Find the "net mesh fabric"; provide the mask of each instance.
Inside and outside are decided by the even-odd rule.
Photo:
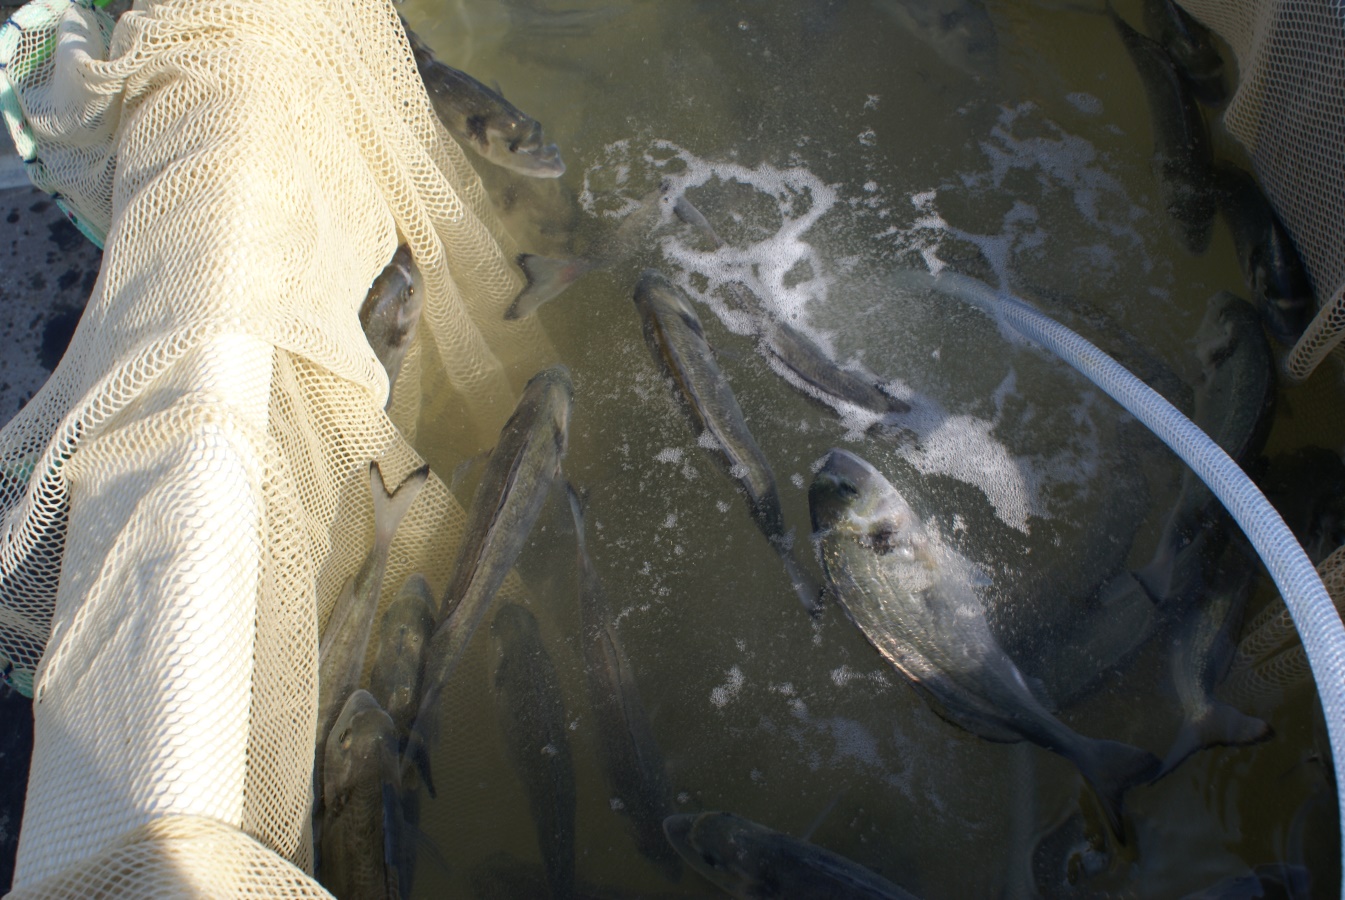
[[[1319,313],[1291,352],[1285,366],[1292,378],[1306,378],[1345,336],[1345,195],[1340,182],[1340,149],[1345,143],[1345,17],[1337,4],[1292,2],[1288,0],[1230,3],[1225,0],[1181,0],[1181,5],[1214,30],[1231,46],[1238,63],[1238,86],[1222,118],[1228,130],[1246,148],[1258,178],[1292,237],[1307,267],[1319,302]]]
[[[0,434],[0,653],[35,678],[35,748],[15,883],[19,896],[95,896],[101,883],[150,895],[216,843],[234,880],[275,875],[288,894],[243,887],[265,896],[314,896],[300,870],[311,865],[306,835],[316,710],[316,639],[342,585],[360,564],[373,538],[368,462],[378,458],[391,485],[421,462],[406,436],[439,454],[469,454],[492,444],[523,380],[552,356],[544,335],[533,322],[505,323],[501,314],[521,285],[507,261],[513,249],[490,211],[478,177],[433,115],[391,3],[257,0],[143,3],[110,29],[99,12],[43,0],[45,17],[11,33],[5,76],[20,107],[32,175],[106,245],[102,270],[68,352],[47,384]],[[426,303],[419,333],[385,416],[386,377],[359,327],[358,304],[400,239],[409,244],[425,277]],[[415,570],[442,585],[463,525],[463,511],[434,477],[397,531],[383,601]],[[417,414],[423,397],[434,397],[433,415]]]

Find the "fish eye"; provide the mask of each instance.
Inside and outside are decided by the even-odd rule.
[[[338,742],[342,745],[348,744],[351,736],[352,728],[348,727],[338,736]]]
[[[859,497],[859,492],[855,485],[847,479],[842,479],[837,480],[837,491],[842,498],[850,499]]]

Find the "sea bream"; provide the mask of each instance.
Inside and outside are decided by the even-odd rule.
[[[392,541],[398,526],[428,478],[429,466],[422,466],[409,474],[393,492],[388,493],[378,462],[370,462],[369,481],[374,507],[374,544],[357,572],[345,583],[319,640],[319,708],[316,736],[317,755],[321,760],[323,744],[347,698],[358,686]]]
[[[589,699],[596,729],[599,761],[613,808],[626,817],[640,853],[660,868],[671,881],[681,877],[681,861],[664,838],[663,821],[672,811],[672,794],[669,787],[662,752],[656,740],[636,684],[634,674],[613,621],[613,615],[599,576],[588,553],[581,500],[572,486],[566,486],[576,530],[579,577],[579,600],[581,637]]]
[[[452,575],[436,615],[437,625],[427,649],[420,706],[408,737],[407,761],[416,764],[433,796],[434,788],[430,777],[427,744],[436,738],[440,696],[509,570],[513,568],[557,476],[568,445],[568,427],[573,391],[569,370],[557,364],[535,375],[526,385],[514,412],[501,430],[499,442],[489,458],[469,510]]]
[[[833,449],[825,459],[808,493],[814,533],[829,591],[876,649],[918,690],[930,707],[948,721],[988,740],[1006,742],[1027,740],[1070,760],[1095,790],[1114,832],[1123,840],[1122,797],[1129,788],[1150,779],[1160,764],[1154,754],[1126,744],[1081,736],[1054,717],[992,635],[978,590],[979,573],[971,562],[927,528],[896,489],[871,464],[843,450]]]
[[[1305,268],[1291,236],[1280,221],[1270,202],[1251,173],[1231,166],[1218,166],[1214,172],[1219,209],[1228,224],[1245,282],[1254,302],[1259,306],[1272,336],[1285,345],[1291,345],[1297,341],[1317,311],[1317,302]]]
[[[858,863],[804,840],[800,840],[725,811],[670,815],[663,824],[668,841],[694,870],[731,896],[745,900],[893,900],[914,900],[913,895]]]
[[[678,287],[656,270],[645,270],[636,286],[633,299],[642,319],[644,339],[656,363],[674,383],[678,399],[690,417],[693,427],[709,437],[731,476],[743,486],[754,522],[783,560],[789,579],[807,610],[815,611],[817,592],[791,558],[791,534],[787,531],[777,486],[769,462],[751,434],[744,415],[704,333],[703,327],[689,299]]]
[[[423,279],[407,245],[401,245],[385,268],[374,280],[359,311],[361,326],[372,349],[384,368],[388,378],[388,400],[384,407],[390,406],[392,394],[404,359],[415,337],[424,303]]]
[[[393,900],[406,896],[410,887],[400,865],[405,855],[405,831],[401,819],[396,732],[391,720],[367,691],[358,689],[349,695],[327,738],[323,760],[324,785],[319,880],[338,900]]]
[[[1217,106],[1227,99],[1228,93],[1224,78],[1224,64],[1209,29],[1194,19],[1173,0],[1144,0],[1144,22],[1150,36],[1167,51],[1191,87],[1196,98],[1206,105]]]
[[[394,601],[387,607],[381,620],[375,661],[370,673],[370,692],[392,719],[401,740],[405,740],[414,717],[419,707],[424,658],[434,626],[435,599],[423,575],[416,573],[407,578]]]
[[[1216,206],[1213,178],[1213,155],[1209,130],[1188,86],[1168,52],[1157,42],[1139,33],[1118,15],[1108,0],[1106,9],[1138,73],[1147,98],[1154,140],[1154,165],[1164,205],[1179,226],[1186,247],[1193,254],[1202,253],[1208,248]]]
[[[442,63],[410,28],[405,29],[419,72],[435,112],[449,133],[460,143],[467,146],[490,162],[525,176],[540,178],[558,178],[565,172],[565,165],[555,144],[546,142],[541,124],[514,106],[499,93],[466,73]]]
[[[497,716],[505,740],[506,756],[525,787],[552,898],[573,898],[575,891],[575,828],[576,786],[564,704],[555,667],[545,648],[536,619],[524,607],[510,602],[499,609],[491,629],[499,655],[494,681]]]

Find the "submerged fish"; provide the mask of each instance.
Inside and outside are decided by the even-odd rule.
[[[489,459],[471,504],[453,572],[438,612],[438,624],[430,640],[422,684],[422,699],[408,739],[407,758],[418,766],[432,794],[427,746],[437,735],[439,698],[502,582],[517,559],[557,475],[568,444],[568,426],[573,390],[568,369],[558,364],[540,372],[529,381],[513,414],[503,427],[498,444]]]
[[[434,597],[423,575],[417,573],[407,578],[394,602],[388,606],[381,620],[377,653],[370,675],[370,692],[392,719],[400,739],[405,739],[419,706],[424,657],[434,626]]]
[[[543,644],[535,617],[523,607],[509,602],[496,613],[491,630],[500,651],[495,677],[497,716],[505,738],[506,755],[526,789],[552,898],[575,896],[575,823],[576,789],[564,705],[555,668]]]
[[[976,584],[974,564],[929,532],[893,486],[867,462],[843,450],[832,449],[808,492],[814,531],[830,591],[877,650],[915,686],[932,708],[948,721],[989,740],[1011,742],[1025,739],[1071,760],[1094,789],[1115,833],[1122,838],[1122,797],[1129,788],[1150,779],[1160,763],[1151,753],[1122,743],[1083,737],[1056,719],[1034,693],[1020,671],[991,635]]]
[[[324,784],[319,881],[340,900],[392,900],[408,895],[409,885],[400,868],[405,838],[398,795],[400,791],[397,758],[397,737],[392,721],[368,692],[361,689],[350,693],[326,741],[323,769]]]
[[[532,314],[541,306],[561,293],[573,282],[590,271],[610,268],[634,255],[663,217],[662,208],[672,203],[674,214],[681,220],[705,231],[718,246],[723,243],[706,220],[685,197],[672,198],[669,192],[669,183],[665,181],[641,200],[637,208],[628,214],[614,231],[595,242],[583,256],[572,258],[552,258],[525,253],[518,256],[517,263],[525,275],[526,283],[505,314],[505,319],[518,319]]]
[[[761,347],[767,357],[785,370],[787,381],[800,387],[805,394],[834,408],[836,402],[844,402],[881,416],[911,412],[911,405],[880,390],[875,380],[837,365],[812,339],[772,314],[747,287],[733,282],[728,291],[739,306],[751,313],[757,321]]]
[[[1215,173],[1219,208],[1229,226],[1244,279],[1255,303],[1260,307],[1272,335],[1283,344],[1292,344],[1299,338],[1317,311],[1316,300],[1304,266],[1291,238],[1253,176],[1244,170],[1228,166],[1219,166]]]
[[[1252,588],[1252,567],[1239,547],[1233,546],[1226,553],[1208,588],[1176,614],[1176,628],[1170,652],[1173,679],[1184,713],[1183,723],[1164,760],[1160,776],[1170,772],[1189,756],[1203,748],[1215,746],[1239,746],[1257,742],[1270,736],[1270,727],[1260,719],[1245,715],[1230,705],[1214,698],[1212,693],[1226,673],[1233,658],[1246,598]],[[1187,552],[1199,552],[1198,540]]]
[[[876,0],[876,6],[894,20],[906,31],[928,46],[947,64],[975,78],[992,76],[997,68],[998,39],[993,20],[981,0]]]
[[[1212,296],[1196,336],[1196,353],[1202,365],[1202,379],[1196,390],[1192,421],[1238,463],[1245,466],[1260,450],[1268,433],[1275,394],[1274,361],[1257,313],[1247,302],[1227,291]],[[1173,507],[1152,560],[1135,574],[1159,603],[1168,599],[1181,579],[1175,577],[1178,555],[1220,508],[1212,492],[1194,472],[1186,469]]]
[[[1227,99],[1228,94],[1224,78],[1224,62],[1214,42],[1211,32],[1172,0],[1145,0],[1144,9],[1145,24],[1150,36],[1167,51],[1190,86],[1197,99],[1206,105],[1217,106]]]
[[[439,61],[409,26],[406,32],[420,74],[434,110],[448,131],[459,143],[468,146],[490,162],[529,177],[556,178],[564,173],[565,165],[555,144],[546,143],[540,123],[513,106],[499,93],[469,75]]]
[[[626,816],[641,854],[655,863],[670,881],[680,879],[682,868],[679,859],[663,836],[663,821],[673,810],[662,752],[654,736],[632,670],[617,633],[603,587],[587,551],[581,501],[571,485],[567,488],[578,544],[580,623],[588,692],[598,738],[599,761],[611,799],[611,806]]]
[[[391,396],[404,358],[415,336],[424,303],[423,280],[407,245],[401,245],[389,263],[373,282],[359,312],[360,322],[371,347],[387,373],[389,388],[387,405],[391,404]]]
[[[1180,226],[1187,249],[1196,254],[1204,252],[1209,243],[1216,206],[1211,143],[1207,125],[1175,63],[1162,46],[1141,34],[1120,18],[1108,1],[1107,10],[1138,72],[1147,97],[1155,144],[1155,165],[1165,207]]]
[[[374,544],[358,571],[346,582],[319,641],[319,710],[317,724],[317,751],[321,760],[323,743],[347,698],[358,685],[390,549],[398,525],[415,500],[428,477],[429,467],[423,466],[410,473],[392,493],[387,492],[379,463],[370,462],[369,478],[374,507]]]
[[[642,317],[644,338],[655,360],[675,384],[677,392],[696,429],[712,438],[730,474],[744,487],[752,517],[784,561],[793,586],[809,612],[816,610],[816,591],[798,569],[790,554],[790,535],[786,529],[778,490],[771,467],[749,430],[744,415],[706,339],[701,323],[686,295],[658,271],[646,270],[639,278],[633,300]]]
[[[840,855],[813,844],[770,829],[727,812],[670,815],[663,824],[667,839],[690,867],[730,895],[747,900],[773,900],[914,900],[911,894],[872,871]]]

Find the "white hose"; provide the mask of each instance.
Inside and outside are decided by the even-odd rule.
[[[1041,313],[1010,292],[996,289],[971,277],[945,271],[936,274],[915,270],[902,270],[895,279],[916,288],[934,289],[974,305],[1070,364],[1120,404],[1170,447],[1208,486],[1229,511],[1257,551],[1281,593],[1301,637],[1317,685],[1328,728],[1338,788],[1338,808],[1345,822],[1345,817],[1345,731],[1345,626],[1312,563],[1274,508],[1240,468],[1214,441],[1166,400],[1090,342]],[[1342,855],[1345,859],[1345,834],[1342,830]],[[1345,897],[1345,873],[1341,893]]]

